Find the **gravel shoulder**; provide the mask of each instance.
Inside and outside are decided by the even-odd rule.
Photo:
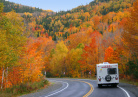
[[[119,83],[119,86],[127,90],[128,91],[129,91],[135,95],[137,97],[138,97],[138,87],[134,85],[123,83]]]
[[[62,84],[59,82],[53,82],[55,83],[50,83],[52,84],[44,89],[37,90],[35,93],[32,93],[20,96],[21,97],[39,97],[43,95],[45,95],[51,92],[52,91],[59,89],[61,86],[62,88]]]

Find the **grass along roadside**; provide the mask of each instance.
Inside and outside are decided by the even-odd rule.
[[[118,80],[122,83],[128,83],[126,84],[136,85],[134,86],[138,87],[138,82],[136,81],[124,79],[122,79]]]
[[[42,80],[39,82],[29,83],[17,85],[18,86],[13,86],[12,88],[8,88],[2,91],[0,91],[0,97],[13,97],[20,96],[21,95],[30,93],[35,92],[39,89],[41,89],[49,85],[49,82],[46,80]]]

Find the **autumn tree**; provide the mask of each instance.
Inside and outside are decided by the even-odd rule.
[[[62,31],[64,27],[64,26],[59,19],[58,21],[54,22],[53,20],[50,24],[51,29],[52,27],[53,32],[55,32]]]
[[[101,17],[99,16],[95,16],[92,18],[94,25],[95,26],[93,27],[96,31],[98,28],[98,24],[100,24]]]
[[[0,57],[1,59],[0,64],[0,68],[2,71],[2,77],[1,77],[2,79],[0,80],[1,84],[1,90],[3,87],[4,82],[5,84],[4,79],[5,79],[7,80],[5,81],[8,81],[7,76],[8,78],[9,73],[8,75],[8,70],[10,70],[7,68],[11,68],[11,67],[19,65],[19,61],[20,57],[23,53],[24,49],[25,49],[24,46],[26,42],[26,38],[24,34],[23,33],[24,29],[24,25],[22,21],[23,20],[22,17],[17,14],[13,11],[5,14],[1,11],[3,11],[3,6],[4,5],[0,4],[0,20],[1,18],[0,25],[0,37],[1,35],[0,44],[1,44],[0,49]],[[6,75],[6,78],[5,77],[5,73]],[[6,73],[5,72],[6,71],[7,71]]]
[[[138,3],[138,0],[136,0],[133,5],[133,10],[132,8],[130,17],[128,17],[126,22],[124,26],[124,30],[122,35],[124,40],[124,44],[126,48],[130,50],[130,57],[131,55],[130,60],[129,64],[128,62],[129,70],[133,67],[134,71],[129,73],[130,74],[131,74],[136,78],[138,78],[137,73],[138,73],[137,69],[138,71],[138,5],[137,7]]]
[[[43,54],[43,45],[44,39],[46,43],[46,39],[44,38],[40,38],[34,39],[30,38],[26,47],[27,48],[26,51],[25,55],[22,58],[20,62],[22,65],[21,69],[22,73],[21,71],[22,75],[21,78],[23,83],[30,82],[40,81],[42,76],[43,76],[41,72],[44,67],[44,64],[42,56]]]
[[[138,55],[138,44],[137,46],[138,42],[138,32],[137,34],[138,30],[138,13],[137,15],[138,11],[138,5],[137,7],[138,3],[138,0],[136,0],[136,1],[133,6],[133,9],[131,11],[131,15],[127,20],[127,21],[124,26],[124,31],[123,35],[122,35],[124,40],[126,43],[126,44],[131,51],[133,55],[134,53],[137,57]]]
[[[50,61],[50,66],[52,70],[52,74],[56,76],[60,76],[64,73],[62,72],[65,72],[65,59],[67,55],[68,51],[68,49],[64,43],[63,41],[59,41],[56,46],[55,51],[52,56],[51,63]]]
[[[112,63],[113,52],[114,52],[113,48],[112,47],[108,47],[105,51],[105,62],[111,62]]]
[[[79,43],[81,43],[85,44],[89,41],[88,34],[86,32],[82,31],[81,32],[70,35],[67,39],[67,41],[66,39],[69,49],[76,48]]]
[[[96,39],[94,37],[93,39],[92,37],[91,42],[88,46],[87,44],[84,48],[84,51],[82,55],[80,56],[82,56],[81,60],[79,60],[80,65],[81,63],[81,68],[82,72],[88,74],[89,71],[92,71],[93,76],[94,75],[95,69],[94,69],[96,64],[98,63],[98,48],[96,43]]]
[[[81,66],[79,62],[78,62],[81,58],[81,56],[83,52],[84,45],[85,44],[81,43],[77,45],[79,46],[75,47],[77,48],[71,49],[67,55],[66,59],[66,63],[67,67],[66,68],[66,72],[67,74],[65,75],[72,77],[81,77]]]

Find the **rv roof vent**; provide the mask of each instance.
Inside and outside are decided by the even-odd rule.
[[[107,62],[103,62],[103,64],[110,64]]]

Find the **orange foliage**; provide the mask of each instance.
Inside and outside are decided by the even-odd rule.
[[[84,53],[82,54],[82,58],[83,59],[79,60],[79,62],[81,65],[81,69],[83,72],[90,71],[90,69],[93,73],[95,70],[94,71],[95,67],[94,69],[95,66],[98,62],[98,49],[95,38],[92,38],[91,41],[91,43],[87,46],[84,47]]]
[[[94,16],[92,19],[94,23],[94,28],[96,31],[98,27],[97,27],[100,22],[101,18],[100,16]]]
[[[130,8],[125,10],[121,12],[120,10],[115,12],[109,12],[108,8],[111,3],[108,4],[104,2],[97,2],[98,0],[95,1],[98,3],[93,6],[85,5],[87,6],[80,6],[80,11],[76,12],[79,8],[71,10],[71,13],[64,14],[62,15],[48,16],[48,20],[46,17],[48,15],[43,11],[40,16],[33,17],[33,14],[29,13],[24,13],[26,20],[31,20],[26,22],[27,27],[26,28],[29,33],[28,37],[27,45],[25,45],[26,49],[24,53],[20,57],[18,62],[16,62],[21,64],[8,69],[4,68],[5,69],[0,68],[0,77],[2,79],[2,74],[4,69],[4,77],[3,81],[5,89],[21,83],[40,81],[42,76],[42,70],[49,72],[55,76],[59,77],[63,74],[64,70],[68,76],[76,77],[80,77],[82,72],[87,74],[88,71],[92,71],[92,75],[94,75],[95,69],[95,65],[100,62],[105,61],[112,63],[116,62],[119,63],[119,68],[121,73],[121,77],[126,77],[124,74],[128,67],[125,65],[130,57],[131,56],[130,51],[137,54],[138,52],[137,42],[138,38],[137,32],[138,24],[138,0],[135,2],[131,12],[129,12]],[[7,18],[13,22],[16,20],[23,22],[23,18],[19,18],[17,14],[12,15],[11,13],[6,13]],[[65,45],[63,41],[58,43],[53,41],[49,35],[56,35],[56,39],[61,39],[67,31],[67,39],[65,40],[66,44]],[[23,32],[23,34],[27,32],[23,31],[24,28],[17,24],[15,30],[20,28]],[[107,12],[106,16],[101,14],[104,8],[104,14]],[[123,29],[124,29],[123,40],[121,34]],[[125,7],[129,7],[132,5],[127,3]],[[42,18],[45,22],[45,18],[47,19],[46,22],[41,23]],[[0,13],[0,16],[4,15],[4,13]],[[58,45],[55,47],[55,43]],[[120,6],[119,4],[115,7]],[[14,18],[16,15],[17,19]],[[37,22],[34,20],[37,19]],[[130,79],[130,76],[127,78]],[[123,48],[127,47],[127,49]],[[2,80],[0,79],[0,83]],[[0,25],[5,26],[1,24]],[[46,27],[46,29],[43,28]],[[13,32],[15,31],[10,31]]]
[[[88,40],[87,37],[88,37],[86,33],[84,32],[81,32],[73,34],[68,37],[67,41],[71,41],[69,43],[69,47],[70,49],[75,48],[76,48],[76,47],[79,43],[83,43],[86,44]]]
[[[113,54],[114,50],[113,49],[110,45],[105,51],[105,62],[112,62],[112,59],[111,61]]]

